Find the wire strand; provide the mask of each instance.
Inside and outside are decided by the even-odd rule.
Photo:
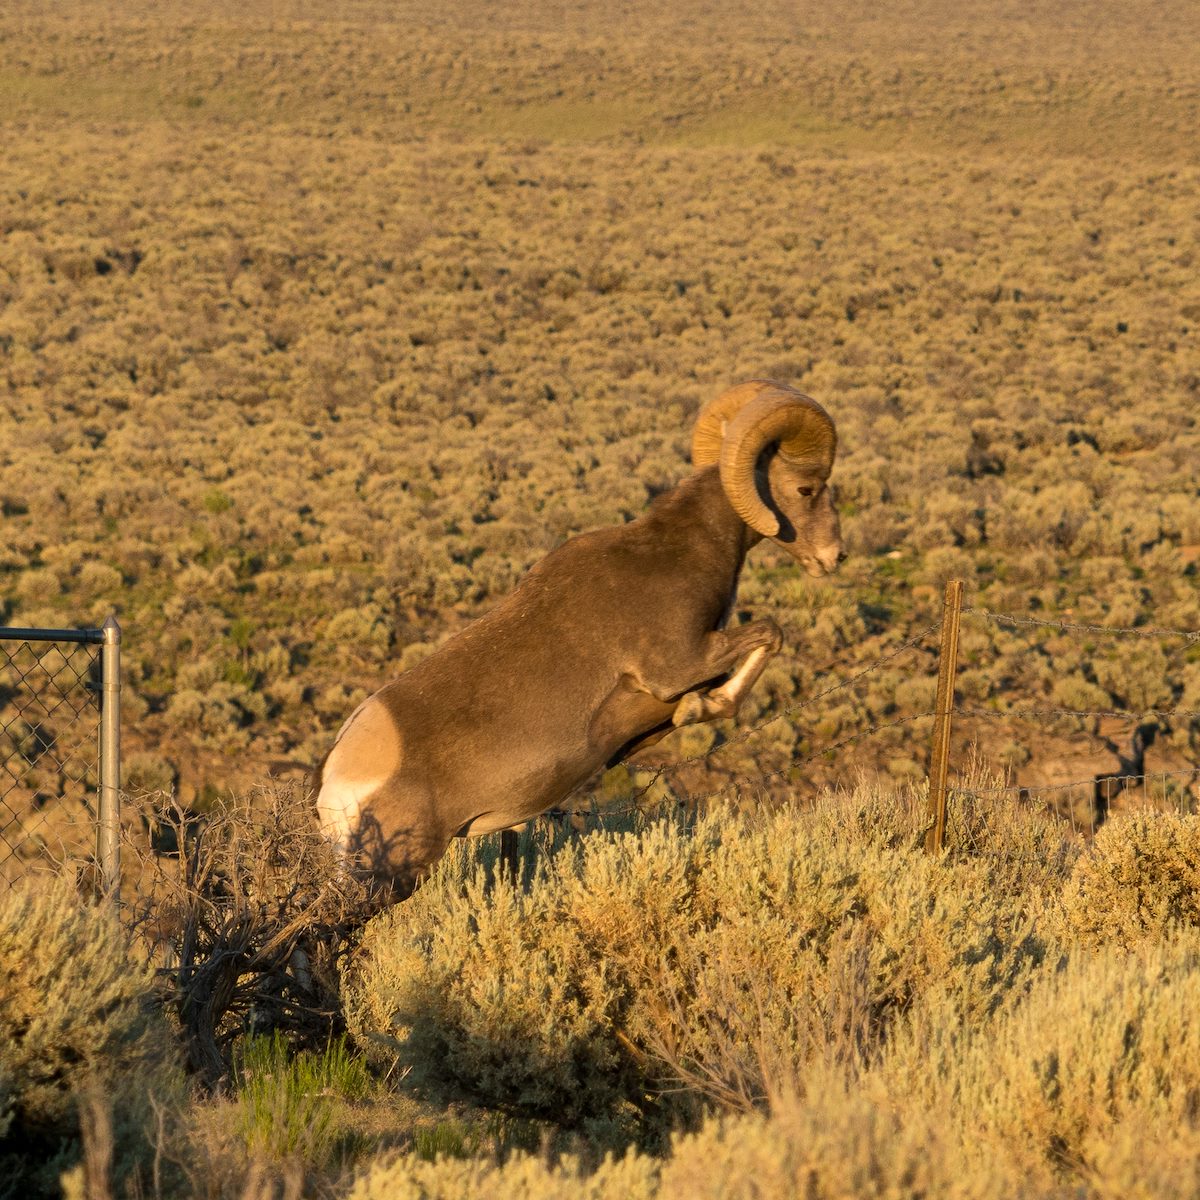
[[[801,757],[793,757],[785,766],[753,777],[740,775],[705,793],[693,793],[681,788],[687,801],[696,804],[705,802],[748,782],[756,785],[783,776],[789,772],[877,733],[902,726],[937,715],[932,710],[875,725],[832,743]],[[658,807],[679,806],[683,801],[678,797],[653,801],[648,804],[637,803],[661,777],[669,773],[667,768],[660,768],[652,779],[636,792],[630,801],[623,805],[607,806],[600,810],[601,815],[619,815],[652,810]],[[689,762],[704,756],[694,756]]]
[[[683,758],[656,768],[653,777],[632,797],[635,801],[645,794],[663,777],[701,760],[706,760],[732,746],[741,744],[768,726],[783,718],[805,709],[830,695],[849,687],[862,678],[919,644],[940,628],[940,620],[884,654],[846,679],[785,708],[706,751]],[[816,674],[821,674],[837,665],[836,660]]]
[[[1083,779],[1028,785],[1008,785],[992,787],[957,786],[951,785],[948,790],[953,794],[979,796],[1012,794],[1017,796],[1075,789],[1082,787],[1091,787],[1108,782],[1122,782],[1127,786],[1138,781],[1155,780],[1190,780],[1200,778],[1200,767],[1188,772],[1149,772],[1138,774],[1125,774],[1120,772],[1102,773]]]
[[[1159,627],[1117,627],[1057,620],[1027,616],[1014,616],[996,613],[983,608],[966,607],[961,610],[962,616],[977,616],[997,623],[1015,626],[1045,627],[1073,633],[1081,632],[1147,638],[1180,637],[1190,642],[1200,642],[1200,632]]]
[[[956,706],[952,710],[954,715],[969,717],[983,717],[995,719],[1025,718],[1036,719],[1059,716],[1079,718],[1102,717],[1138,718],[1151,717],[1184,717],[1190,719],[1200,718],[1200,710],[1176,709],[1108,709],[1080,710],[1060,707],[1014,708],[1004,710],[972,708]]]

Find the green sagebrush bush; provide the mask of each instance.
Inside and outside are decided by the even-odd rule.
[[[950,1114],[962,1140],[982,1162],[1005,1162],[1030,1181],[1095,1175],[1110,1192],[1136,1171],[1136,1163],[1120,1141],[1139,1130],[1145,1150],[1160,1159],[1163,1192],[1149,1193],[1166,1195],[1200,1142],[1200,933],[1183,929],[1172,938],[1132,953],[1117,947],[1076,950],[1059,970],[1043,970],[1023,1000],[976,1027],[933,1013],[897,1035],[879,1071],[894,1098]]]
[[[990,1191],[982,1179],[963,1178],[954,1149],[940,1138],[928,1121],[916,1114],[900,1115],[878,1098],[851,1087],[832,1073],[820,1072],[806,1080],[805,1098],[789,1097],[778,1102],[769,1117],[756,1115],[710,1120],[699,1133],[677,1139],[660,1176],[659,1200],[780,1200],[800,1196],[816,1200],[840,1200],[844,1197],[885,1197],[903,1200],[934,1196],[946,1198],[989,1196]]]
[[[1173,1129],[1148,1130],[1140,1119],[1130,1119],[1116,1126],[1110,1137],[1095,1147],[1094,1156],[1085,1168],[1089,1200],[1177,1200],[1200,1196],[1200,1130],[1195,1124]]]
[[[957,1010],[980,1018],[1023,987],[1044,953],[1019,897],[999,886],[985,863],[970,860],[935,862],[917,850],[873,845],[850,838],[822,840],[810,822],[782,813],[755,827],[733,831],[697,884],[697,905],[707,919],[683,936],[676,936],[653,966],[640,972],[635,1034],[667,1071],[706,1097],[745,1110],[792,1086],[792,1074],[817,1057],[836,1061],[856,1070],[875,1058],[897,1016],[934,997],[948,997]]]
[[[1172,924],[1200,925],[1200,816],[1143,810],[1119,814],[1101,828],[1088,852],[1078,860],[1063,893],[1063,912],[1068,936],[1084,945],[1117,944],[1128,947],[1144,940],[1160,938]]]
[[[517,1196],[532,1200],[653,1200],[657,1195],[657,1160],[631,1153],[621,1160],[607,1159],[590,1174],[577,1159],[567,1158],[550,1167],[540,1159],[522,1153],[502,1165],[487,1159],[440,1158],[432,1162],[410,1157],[377,1163],[354,1183],[347,1200],[489,1200],[497,1196]]]
[[[574,1123],[588,1117],[608,1115],[645,1089],[641,1073],[619,1038],[634,994],[620,944],[597,954],[603,926],[625,924],[630,936],[667,913],[667,905],[683,905],[708,847],[703,840],[682,838],[666,824],[648,829],[642,838],[600,835],[562,850],[539,872],[527,894],[504,879],[492,884],[485,869],[472,870],[465,853],[446,861],[413,897],[367,926],[360,958],[345,990],[347,1022],[363,1049],[375,1060],[410,1067],[416,1081],[457,1083],[487,1101]],[[609,903],[576,907],[573,901],[590,882]],[[644,897],[637,926],[628,927],[628,910],[640,886]]]
[[[1081,852],[1064,822],[1047,809],[1030,805],[1003,791],[1007,781],[974,755],[968,758],[964,772],[947,798],[946,855],[952,862],[972,861],[981,864],[995,884],[1011,895],[1033,898],[1059,892]],[[923,848],[929,823],[927,785],[898,788],[863,779],[853,790],[821,793],[804,811],[803,820],[814,835],[840,843],[914,850]]]
[[[465,853],[441,868],[411,900],[372,921],[345,989],[347,1020],[356,1039],[378,1061],[410,1067],[416,1080],[455,1085],[483,1101],[571,1123],[634,1112],[670,1123],[695,1117],[704,1101],[749,1110],[784,1088],[798,1067],[819,1054],[857,1065],[873,1058],[894,1016],[927,994],[951,994],[960,1010],[982,1017],[1023,984],[1043,953],[1018,896],[998,886],[984,860],[932,861],[918,851],[854,834],[858,797],[829,798],[817,809],[743,815],[724,807],[690,825],[666,818],[635,832],[589,834],[540,862],[527,891],[472,867]]]
[[[778,1098],[770,1113],[712,1117],[694,1134],[676,1135],[663,1158],[632,1151],[592,1169],[574,1154],[551,1163],[522,1153],[506,1161],[444,1157],[430,1163],[415,1156],[372,1162],[349,1191],[350,1200],[474,1200],[495,1195],[518,1195],[540,1200],[642,1198],[649,1200],[770,1200],[863,1197],[999,1200],[1010,1197],[1169,1200],[1198,1194],[1200,1131],[1195,1118],[1200,1077],[1199,1026],[1188,1018],[1200,997],[1200,940],[1189,931],[1183,938],[1137,955],[1084,952],[1061,971],[1044,971],[1024,999],[974,1027],[942,1012],[923,1023],[924,1041],[902,1033],[900,1055],[856,1079],[819,1065],[804,1072],[797,1092]]]
[[[111,909],[84,906],[72,890],[58,882],[51,886],[14,888],[0,893],[0,1122],[4,1111],[3,1090],[7,1084],[11,1121],[7,1142],[0,1141],[0,1156],[14,1179],[29,1171],[28,1188],[53,1187],[58,1169],[69,1164],[79,1129],[79,1098],[85,1091],[102,1094],[112,1110],[117,1173],[132,1172],[145,1148],[152,1105],[167,1106],[177,1098],[181,1082],[170,1032],[154,1008],[149,968],[132,953],[128,940]]]

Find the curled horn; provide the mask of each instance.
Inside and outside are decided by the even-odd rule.
[[[778,443],[780,455],[791,463],[811,470],[815,476],[826,479],[832,468],[837,442],[834,424],[818,403],[787,386],[756,381],[743,388],[757,387],[756,392],[728,422],[719,454],[720,474],[723,487],[734,510],[752,528],[764,536],[773,538],[779,531],[779,521],[759,494],[755,471],[759,455],[771,444]]]
[[[708,403],[698,416],[692,439],[692,459],[696,470],[719,462],[727,428],[729,424],[745,406],[766,389],[782,386],[763,380],[752,380],[729,389]]]

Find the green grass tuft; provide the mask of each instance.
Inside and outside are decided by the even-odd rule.
[[[279,1030],[273,1034],[250,1038],[244,1043],[235,1074],[239,1109],[238,1128],[250,1152],[276,1161],[295,1157],[317,1166],[331,1160],[341,1143],[337,1114],[340,1102],[366,1099],[374,1085],[364,1060],[349,1049],[343,1036],[333,1040],[320,1052],[302,1050],[293,1054]]]

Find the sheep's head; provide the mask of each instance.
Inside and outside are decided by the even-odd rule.
[[[801,563],[811,575],[820,576],[833,572],[845,556],[837,513],[828,483],[838,442],[833,422],[819,404],[785,384],[756,380],[732,388],[707,405],[698,418],[693,437],[693,461],[697,468],[718,462],[722,485],[734,511],[756,532],[775,541]]]

